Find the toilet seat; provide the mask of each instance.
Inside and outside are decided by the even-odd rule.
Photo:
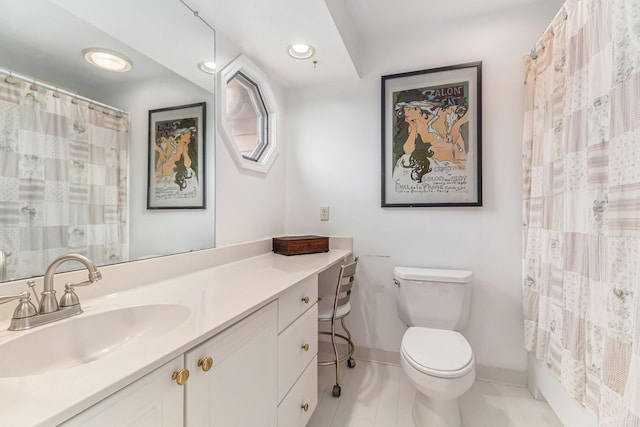
[[[474,359],[472,350],[466,338],[460,333],[455,331],[418,327],[411,327],[404,334],[401,345],[401,354],[413,368],[425,374],[441,378],[457,378],[469,373],[474,367]]]

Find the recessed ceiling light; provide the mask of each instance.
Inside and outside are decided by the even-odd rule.
[[[204,72],[210,74],[215,74],[216,70],[216,64],[213,62],[200,62],[198,65],[198,69],[199,69]]]
[[[125,56],[117,52],[111,50],[100,48],[89,48],[82,51],[84,57],[89,63],[98,68],[109,71],[116,72],[126,72],[132,69],[133,62]]]
[[[295,44],[288,46],[287,51],[288,55],[296,59],[306,59],[310,58],[315,55],[315,50],[312,46],[304,44]]]

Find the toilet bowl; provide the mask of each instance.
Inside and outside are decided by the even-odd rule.
[[[476,376],[475,361],[471,347],[465,338],[459,332],[421,327],[411,327],[405,332],[400,349],[400,363],[405,374],[416,389],[416,399],[413,406],[413,419],[417,427],[453,427],[460,426],[460,411],[458,405],[458,398],[471,388]]]
[[[416,390],[415,400],[412,413],[414,421],[417,427],[458,427],[461,423],[457,398],[468,391],[475,379],[475,360],[470,346],[467,341],[460,333],[453,331],[419,327],[410,327],[403,336],[401,347],[401,364],[403,371]]]
[[[475,360],[471,347],[465,337],[457,331],[465,327],[469,317],[470,296],[472,272],[467,270],[453,270],[407,267],[394,267],[395,294],[399,318],[408,328],[403,336],[400,350],[402,369],[416,390],[412,413],[416,427],[459,427],[461,423],[457,398],[468,391],[475,379]]]

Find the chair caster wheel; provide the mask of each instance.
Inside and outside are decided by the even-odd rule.
[[[340,397],[341,393],[341,387],[338,385],[334,385],[333,388],[332,395],[335,397]]]
[[[347,362],[348,367],[350,368],[354,368],[356,365],[356,361],[354,359],[350,358],[349,358]]]

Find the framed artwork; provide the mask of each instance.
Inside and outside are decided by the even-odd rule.
[[[149,111],[148,184],[147,209],[202,209],[206,208],[205,197],[205,156],[206,102],[153,110]]]
[[[458,65],[382,76],[382,207],[478,206],[482,206],[481,135],[481,61]]]

